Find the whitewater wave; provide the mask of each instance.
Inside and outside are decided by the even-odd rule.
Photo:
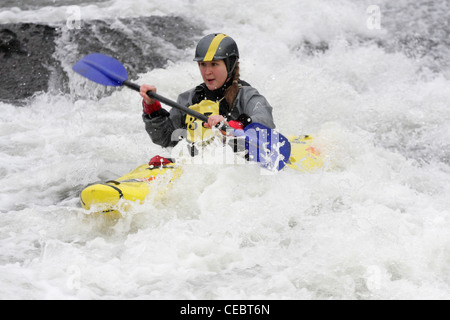
[[[0,177],[1,181],[0,208],[3,221],[0,231],[0,298],[29,299],[361,299],[449,299],[450,280],[448,271],[450,167],[449,87],[447,2],[412,1],[291,1],[225,2],[200,0],[136,1],[9,1],[0,9],[1,73],[4,80],[0,86]],[[202,81],[192,57],[196,41],[204,34],[224,31],[237,41],[241,54],[241,76],[267,97],[274,108],[274,120],[282,134],[311,134],[325,158],[324,168],[309,174],[285,170],[275,175],[262,175],[258,166],[187,165],[182,176],[162,202],[149,201],[135,207],[121,220],[113,224],[89,218],[79,205],[79,192],[89,183],[117,178],[158,154],[170,156],[170,152],[151,143],[141,119],[141,96],[126,88],[104,88],[80,78],[71,71],[72,63],[89,52],[100,51],[116,56],[126,66],[134,82],[157,84],[159,94],[175,100],[179,94]]]

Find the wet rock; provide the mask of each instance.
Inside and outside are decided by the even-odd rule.
[[[6,24],[0,25],[0,72],[2,79],[0,86],[0,100],[5,101],[18,101],[31,96],[36,92],[46,90],[50,73],[48,66],[56,63],[52,56],[54,52],[54,41],[56,34],[55,28],[45,25],[27,23],[22,24]]]
[[[201,34],[201,28],[182,18],[173,16],[165,17],[154,17],[114,19],[109,21],[99,20],[82,21],[81,25],[77,28],[70,28],[64,23],[49,25],[29,23],[0,25],[0,73],[3,80],[0,84],[0,101],[19,104],[37,92],[54,90],[55,92],[70,93],[70,78],[67,73],[71,72],[71,66],[82,57],[90,53],[99,52],[113,56],[124,64],[131,80],[139,73],[144,73],[156,68],[164,67],[168,61],[176,61],[185,55],[185,49],[194,46]]]

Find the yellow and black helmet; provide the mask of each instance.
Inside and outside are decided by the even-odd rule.
[[[220,33],[213,33],[215,34],[210,34],[201,39],[197,45],[195,53],[194,61],[207,61],[224,60],[227,68],[228,74],[231,75],[236,65],[237,61],[239,57],[239,53],[237,45],[235,41],[230,37],[224,34]]]

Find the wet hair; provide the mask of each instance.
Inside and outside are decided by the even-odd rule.
[[[224,97],[227,102],[229,106],[230,111],[232,110],[233,106],[233,104],[236,98],[240,88],[239,81],[240,76],[239,69],[239,62],[237,62],[232,74],[232,84],[226,89]]]

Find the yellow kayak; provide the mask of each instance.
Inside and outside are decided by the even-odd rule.
[[[148,164],[143,164],[121,177],[116,179],[90,185],[81,191],[80,198],[81,205],[84,209],[89,210],[93,213],[101,212],[110,217],[115,218],[120,216],[119,213],[128,210],[132,202],[142,203],[150,194],[157,200],[163,197],[169,188],[171,182],[181,175],[181,170],[171,160],[158,156],[152,158]],[[156,184],[157,193],[152,190]]]
[[[312,136],[306,135],[301,136],[293,136],[287,137],[291,144],[291,152],[289,160],[286,165],[288,168],[304,172],[310,172],[318,168],[322,167],[323,163],[323,159],[321,155],[319,150],[313,146],[313,140]]]
[[[92,213],[101,213],[109,217],[114,218],[120,217],[120,212],[124,212],[128,210],[132,202],[143,203],[148,197],[152,197],[156,200],[162,199],[170,187],[171,183],[181,175],[181,167],[176,165],[174,161],[158,156],[154,156],[148,164],[143,164],[121,177],[116,179],[90,185],[81,191],[80,200],[82,207]],[[291,152],[289,160],[284,170],[292,169],[304,172],[309,172],[321,167],[323,164],[323,160],[318,151],[312,146],[313,138],[310,136],[292,136],[288,138],[291,144]]]

